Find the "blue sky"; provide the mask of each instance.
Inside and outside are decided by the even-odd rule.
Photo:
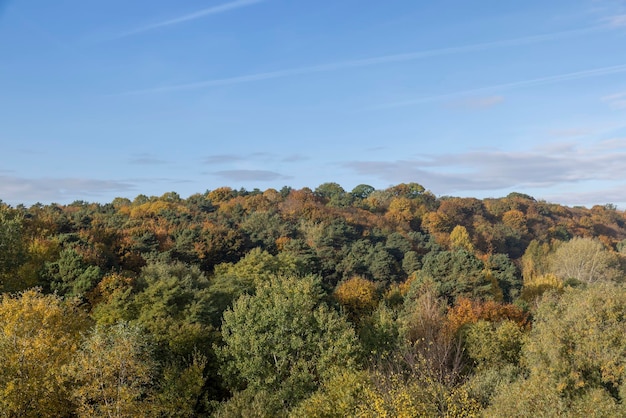
[[[338,182],[348,191],[362,182],[381,189],[401,182],[418,182],[437,195],[499,197],[515,191],[567,205],[615,204],[626,209],[626,1],[597,0],[507,1],[498,0],[384,1],[342,0],[169,0],[60,0],[0,1],[0,199],[11,204],[68,203],[77,200],[108,202],[115,198],[178,192],[182,197],[222,186],[253,188],[314,187],[325,182]]]

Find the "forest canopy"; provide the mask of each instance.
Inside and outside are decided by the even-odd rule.
[[[238,190],[224,187],[182,198],[175,192],[100,203],[79,201],[66,205],[0,206],[0,352],[5,364],[0,370],[0,416],[33,417],[114,416],[118,417],[275,416],[618,416],[626,414],[626,299],[626,214],[612,205],[570,208],[516,193],[497,199],[437,197],[417,183],[399,184],[380,191],[364,183],[347,192],[338,183],[325,183],[314,189]]]

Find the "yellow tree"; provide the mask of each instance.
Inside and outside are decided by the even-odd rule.
[[[521,259],[522,271],[523,278],[525,282],[530,281],[535,277],[542,276],[550,272],[550,256],[554,249],[549,243],[541,243],[536,240],[532,240],[526,249],[524,254]]]
[[[349,316],[352,320],[356,321],[363,316],[372,312],[378,304],[378,294],[376,284],[368,280],[358,276],[354,276],[348,280],[338,285],[335,291],[335,297],[340,304],[348,311]]]
[[[469,233],[465,227],[461,225],[455,226],[450,235],[450,246],[452,250],[460,249],[464,249],[469,252],[473,254],[474,249],[470,239]]]
[[[2,363],[0,370],[0,415],[11,417],[59,417],[71,415],[72,407],[69,397],[68,382],[62,372],[63,367],[69,363],[79,347],[80,332],[87,328],[87,316],[75,307],[53,295],[43,295],[33,289],[14,297],[4,295],[0,302],[0,356]]]
[[[549,291],[556,291],[560,292],[563,290],[564,286],[563,280],[559,279],[556,275],[549,273],[547,274],[533,277],[527,280],[524,280],[524,284],[521,293],[521,298],[527,302],[537,302],[540,300],[540,296]]]
[[[478,404],[463,387],[452,388],[441,383],[431,377],[421,369],[428,367],[423,365],[418,365],[409,373],[387,372],[373,371],[370,375],[371,383],[366,385],[357,405],[357,410],[354,416],[366,418],[372,417],[387,418],[440,417],[457,417],[474,418],[480,416]]]
[[[75,388],[72,393],[72,398],[76,402],[78,415],[82,417],[104,416],[113,418],[149,416],[149,404],[145,402],[152,389],[152,376],[155,364],[151,357],[148,344],[138,328],[121,323],[109,328],[98,327],[94,328],[78,353],[74,362],[68,369],[68,375],[73,378]]]
[[[387,213],[385,215],[386,218],[395,223],[399,225],[404,223],[408,223],[412,221],[415,217],[415,203],[411,200],[405,197],[395,197],[391,199]]]
[[[27,244],[27,253],[26,262],[19,267],[16,277],[13,278],[19,280],[11,286],[5,287],[5,290],[11,289],[11,291],[22,290],[36,286],[40,283],[42,273],[47,262],[52,262],[59,258],[59,245],[57,241],[44,238],[36,237]]]
[[[523,234],[528,233],[527,222],[526,218],[523,212],[516,210],[509,210],[503,214],[502,219],[503,224]]]

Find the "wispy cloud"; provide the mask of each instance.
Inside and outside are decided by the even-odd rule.
[[[298,162],[308,160],[311,158],[301,154],[291,154],[281,159],[282,162],[290,163],[294,162]]]
[[[457,101],[450,102],[448,107],[475,110],[485,109],[493,107],[504,102],[504,97],[497,95],[491,95],[493,96],[478,97],[474,97],[463,100]]]
[[[244,160],[245,159],[243,155],[231,154],[220,154],[208,156],[203,159],[203,164],[220,164],[227,163]]]
[[[158,158],[148,153],[142,153],[133,156],[129,161],[131,164],[142,165],[162,165],[167,163],[167,161]]]
[[[570,141],[564,142],[559,141],[555,142],[546,142],[539,145],[533,151],[539,152],[546,155],[561,155],[573,152],[577,149],[578,145],[576,142]]]
[[[594,26],[585,28],[502,40],[452,47],[440,48],[413,52],[334,62],[304,67],[284,69],[280,70],[207,80],[189,83],[159,86],[145,89],[124,92],[116,95],[135,95],[172,92],[246,83],[293,76],[316,73],[336,71],[344,69],[357,68],[393,63],[412,61],[431,57],[473,52],[491,49],[538,43],[578,36],[605,29],[601,26]]]
[[[612,138],[600,141],[595,146],[596,149],[601,150],[607,150],[626,149],[626,138],[621,138]]]
[[[227,3],[200,10],[181,16],[136,28],[132,30],[119,34],[113,38],[115,39],[119,39],[140,34],[146,32],[158,29],[172,26],[199,19],[212,15],[224,13],[233,10],[242,8],[262,2],[265,0],[238,0]]]
[[[546,188],[558,185],[575,184],[592,181],[622,181],[626,175],[626,141],[613,141],[586,147],[570,146],[561,148],[560,152],[546,153],[544,149],[535,149],[523,152],[516,152],[496,150],[472,151],[421,156],[417,158],[391,161],[349,161],[341,165],[359,175],[377,178],[392,183],[411,181],[419,181],[438,193],[445,194],[467,191],[486,191],[516,188]]]
[[[273,158],[274,156],[274,155],[268,152],[262,151],[258,151],[250,154],[250,157],[264,159]]]
[[[603,19],[603,22],[609,26],[610,27],[615,28],[622,27],[626,26],[626,14],[620,14],[612,16]]]
[[[590,190],[592,191],[581,191],[569,193],[550,193],[541,197],[548,201],[557,202],[568,205],[586,205],[588,206],[596,204],[615,203],[622,203],[622,206],[626,201],[626,184],[620,184],[619,186]]]
[[[267,152],[255,152],[248,154],[221,154],[208,156],[203,159],[203,163],[212,165],[225,164],[246,161],[277,162],[288,163],[297,162],[309,159],[307,156],[300,154],[292,154],[285,156],[283,156]]]
[[[276,172],[264,170],[248,170],[240,169],[238,170],[226,170],[214,172],[213,174],[227,181],[261,181],[284,180],[291,179],[292,177],[283,175]]]
[[[548,132],[551,136],[562,138],[575,137],[581,136],[588,135],[592,133],[589,129],[583,128],[564,128],[562,129],[553,129]]]
[[[626,72],[626,64],[619,64],[621,65],[610,66],[575,72],[566,73],[550,76],[499,84],[472,89],[453,92],[438,95],[426,96],[407,100],[385,103],[365,109],[363,110],[374,110],[403,107],[452,99],[468,95],[497,91],[509,90],[519,88],[550,84],[595,77]]]
[[[99,197],[109,193],[121,193],[135,190],[136,186],[132,183],[120,181],[78,178],[27,178],[15,176],[0,175],[0,196],[9,203],[44,202],[61,202],[92,197]]]
[[[622,109],[626,108],[626,92],[622,92],[610,95],[609,95],[602,98],[602,101],[608,103],[611,108],[618,109]]]
[[[47,153],[46,152],[39,149],[29,148],[23,148],[16,150],[20,153],[26,155],[44,155]]]

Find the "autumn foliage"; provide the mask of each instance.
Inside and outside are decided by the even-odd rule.
[[[587,208],[561,206],[515,192],[501,198],[437,197],[415,182],[378,189],[362,183],[350,191],[331,181],[312,189],[249,190],[224,187],[183,198],[174,192],[99,203],[79,201],[66,205],[0,206],[0,415],[11,417],[136,416],[172,417],[297,416],[594,416],[625,416],[626,392],[624,369],[626,238],[626,213],[610,205]]]
[[[481,320],[492,322],[500,322],[504,320],[508,320],[512,321],[521,327],[527,327],[529,323],[528,313],[523,311],[515,305],[498,303],[493,301],[484,301],[486,302],[475,301],[465,298],[460,298],[454,306],[449,309],[446,315],[447,327],[450,333],[454,335],[464,326],[469,324],[473,324]]]
[[[339,284],[335,290],[334,295],[337,300],[349,313],[350,317],[358,318],[373,311],[378,303],[378,291],[376,285],[372,282],[361,277],[355,276],[342,283]]]

